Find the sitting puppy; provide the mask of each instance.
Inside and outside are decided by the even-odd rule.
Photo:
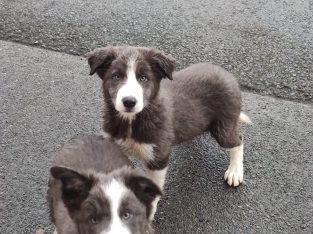
[[[48,194],[47,198],[50,206],[50,212],[52,221],[56,227],[55,233],[62,234],[144,234],[154,233],[151,227],[151,223],[148,218],[152,212],[151,207],[152,201],[158,196],[162,194],[161,190],[149,179],[134,171],[128,158],[123,154],[118,146],[111,140],[105,139],[101,136],[87,136],[69,141],[55,157],[50,173]]]
[[[126,154],[134,156],[144,161],[152,177],[159,187],[163,187],[169,160],[169,156],[173,145],[189,140],[205,132],[210,132],[220,145],[230,151],[230,164],[224,178],[230,186],[238,186],[243,180],[243,140],[238,128],[240,120],[248,122],[249,118],[241,112],[241,92],[237,81],[230,73],[215,65],[204,63],[196,64],[174,73],[175,61],[170,55],[166,55],[160,51],[153,49],[138,47],[105,47],[86,54],[90,68],[90,75],[97,73],[103,82],[104,108],[104,122],[103,126],[104,136],[111,137],[119,144]],[[162,81],[163,77],[170,79]]]

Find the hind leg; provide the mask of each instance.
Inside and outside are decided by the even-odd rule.
[[[244,172],[243,165],[243,144],[239,145],[241,146],[234,147],[230,149],[229,150],[230,158],[230,162],[229,166],[224,175],[224,178],[227,182],[229,186],[233,186],[235,187],[239,185],[239,184],[243,182],[243,176]]]
[[[228,168],[225,173],[224,176],[225,181],[227,181],[228,185],[236,187],[243,182],[244,167],[243,166],[243,142],[242,137],[239,131],[239,124],[237,121],[232,125],[226,125],[220,122],[217,123],[212,127],[211,132],[212,136],[216,139],[220,146],[226,149],[229,153],[230,158],[230,162]]]

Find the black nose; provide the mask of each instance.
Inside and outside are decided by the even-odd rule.
[[[137,102],[135,97],[131,96],[126,96],[128,97],[124,97],[122,100],[123,103],[126,108],[132,108],[136,105],[136,101]]]

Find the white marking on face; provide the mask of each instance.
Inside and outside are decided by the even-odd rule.
[[[101,234],[129,234],[131,233],[127,226],[124,224],[120,217],[119,213],[119,209],[121,205],[123,198],[127,192],[128,190],[123,183],[118,181],[114,178],[110,183],[102,186],[102,189],[109,201],[111,213],[111,222],[109,227],[107,231],[102,231]]]
[[[242,145],[229,149],[230,159],[230,163],[228,168],[226,172],[225,173],[224,178],[227,182],[229,186],[233,186],[235,187],[239,185],[243,180],[244,169],[243,166],[243,143]]]
[[[116,140],[116,143],[119,144],[124,153],[128,155],[130,157],[134,157],[145,162],[153,161],[154,160],[154,156],[153,149],[155,146],[155,144],[152,144],[138,143],[131,138],[126,138],[125,140],[121,139]]]
[[[139,84],[137,80],[135,70],[136,72],[136,65],[135,58],[131,58],[128,62],[127,67],[127,75],[125,83],[121,86],[117,93],[115,105],[116,110],[119,111],[122,116],[128,119],[143,110],[144,105],[143,100],[143,89],[141,85]],[[122,99],[126,97],[132,97],[136,99],[136,105],[132,108],[131,112],[127,112],[127,110],[123,103]]]
[[[149,178],[151,178],[162,191],[165,183],[166,177],[168,167],[165,168],[161,170],[147,170],[147,175],[148,173]],[[152,202],[152,206],[151,213],[149,219],[151,221],[153,221],[154,217],[155,214],[157,210],[157,206],[160,199],[160,197],[156,197],[154,201]]]

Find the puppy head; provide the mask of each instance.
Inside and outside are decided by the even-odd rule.
[[[145,106],[158,94],[161,78],[167,78],[172,80],[172,74],[175,68],[175,60],[170,55],[166,55],[161,51],[153,49],[138,47],[107,47],[98,49],[86,54],[90,68],[90,75],[97,73],[99,77],[103,80],[103,87],[105,98],[112,101],[114,108],[123,116],[130,117],[142,111]]]
[[[149,217],[151,210],[151,204],[154,199],[162,194],[161,190],[149,179],[125,168],[108,175],[100,174],[89,174],[79,173],[71,169],[63,167],[52,167],[50,171],[53,178],[61,181],[61,190],[63,203],[67,209],[70,216],[77,226],[79,233],[84,234],[120,234],[147,233],[152,231]]]

